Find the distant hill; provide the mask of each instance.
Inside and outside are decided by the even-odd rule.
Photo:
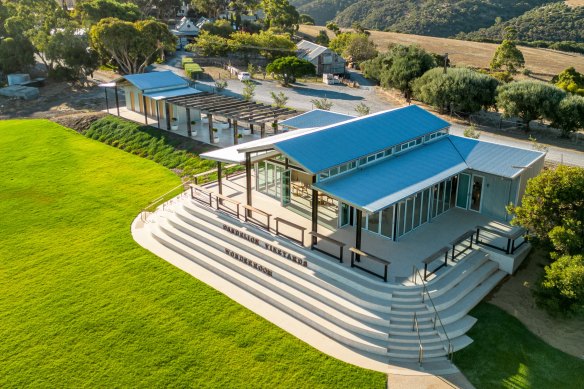
[[[518,17],[512,19],[495,25],[494,26],[458,36],[463,39],[480,40],[486,39],[491,40],[501,40],[507,27],[514,27],[518,33],[518,39],[524,41],[533,41],[537,40],[552,41],[569,41],[584,42],[584,6],[574,7],[570,7],[563,3],[555,3],[535,8]]]
[[[392,31],[442,37],[450,37],[461,33],[466,33],[493,26],[498,22],[504,22],[517,17],[539,6],[553,2],[555,0],[524,0],[520,1],[512,0],[292,0],[300,13],[306,13],[312,16],[319,25],[334,18],[342,27],[349,27],[354,22],[358,22],[366,28],[385,31]]]
[[[295,6],[300,14],[308,14],[315,20],[316,25],[324,25],[329,21],[334,20],[337,14],[359,0],[292,0],[290,3]]]

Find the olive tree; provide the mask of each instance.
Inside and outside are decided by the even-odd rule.
[[[446,108],[467,113],[472,113],[493,106],[495,102],[496,90],[499,83],[496,79],[488,75],[479,73],[471,69],[465,68],[448,68],[446,73],[440,68],[435,68],[428,71],[421,77],[415,80],[412,85],[414,96],[423,102],[431,105],[442,110]]]
[[[315,73],[315,66],[310,62],[294,56],[285,57],[279,58],[267,65],[266,70],[269,73],[273,73],[281,81],[284,86],[288,86],[292,82],[294,82],[296,78],[308,75],[311,75]]]
[[[525,61],[522,52],[518,49],[512,40],[505,39],[496,50],[490,64],[490,68],[494,70],[499,70],[504,69],[512,74],[516,73],[518,69],[524,67]]]
[[[584,128],[584,97],[573,95],[562,99],[559,104],[557,114],[552,124],[561,130],[563,137],[569,137],[570,133],[574,132],[580,129]]]
[[[496,100],[498,108],[502,109],[504,117],[511,117],[515,116],[521,118],[528,132],[530,128],[529,125],[532,120],[543,119],[553,120],[557,118],[558,109],[560,102],[566,95],[564,91],[552,85],[542,82],[525,80],[502,85],[498,87]]]

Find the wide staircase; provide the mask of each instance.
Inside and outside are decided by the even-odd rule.
[[[467,313],[501,281],[506,274],[483,251],[471,250],[456,265],[445,268],[440,275],[424,283],[417,276],[417,284],[407,285],[385,283],[357,270],[342,265],[321,254],[302,247],[243,221],[200,204],[189,198],[185,197],[165,210],[152,215],[145,227],[157,242],[247,291],[338,342],[368,357],[385,362],[391,361],[424,365],[448,361],[452,354],[473,342],[465,334],[477,321]]]

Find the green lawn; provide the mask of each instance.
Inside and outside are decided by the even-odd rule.
[[[180,183],[179,179],[160,165],[84,137],[48,121],[0,121],[0,387],[136,387],[184,386],[199,387],[360,387],[385,387],[385,375],[348,365],[321,353],[138,246],[130,235],[130,223],[144,205]]]
[[[555,349],[533,334],[519,321],[499,308],[489,303],[481,303],[470,314],[478,319],[477,323],[468,334],[474,341],[470,346],[455,354],[455,363],[478,389],[487,388],[555,388],[559,389],[578,388],[584,388],[584,361]]]

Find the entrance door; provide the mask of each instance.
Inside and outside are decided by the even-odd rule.
[[[461,208],[468,209],[468,198],[470,186],[470,181],[471,175],[463,173],[459,175],[457,195],[456,202],[456,206]]]
[[[472,186],[469,209],[477,212],[481,212],[482,198],[482,194],[484,178],[482,176],[474,175],[472,177]]]

